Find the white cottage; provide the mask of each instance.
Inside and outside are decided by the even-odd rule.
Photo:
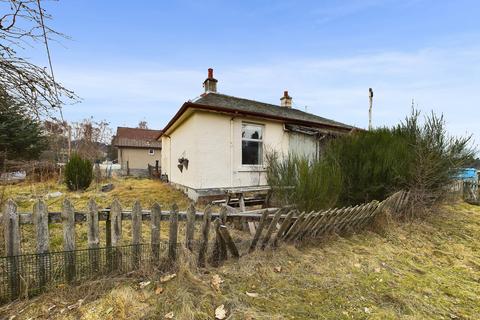
[[[265,153],[271,149],[283,154],[293,153],[316,157],[321,153],[322,146],[327,139],[352,131],[354,127],[292,108],[292,99],[286,90],[280,100],[280,106],[216,93],[217,80],[213,76],[213,69],[208,69],[208,78],[204,82],[205,92],[196,100],[186,102],[165,127],[160,138],[162,143],[162,156],[161,161],[162,173],[167,174],[170,182],[185,191],[191,199],[196,200],[200,197],[225,194],[226,191],[232,192],[250,190],[260,190],[267,188],[265,161]]]

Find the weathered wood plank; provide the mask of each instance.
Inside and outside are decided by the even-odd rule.
[[[89,253],[90,265],[93,271],[98,271],[100,267],[100,258],[98,249],[100,244],[99,237],[99,228],[98,211],[98,207],[96,203],[92,197],[87,204],[87,222],[88,226],[87,233]]]
[[[98,211],[98,207],[94,199],[92,197],[87,204],[87,219],[88,229],[87,228],[88,247],[90,249],[95,249],[99,248],[99,228]]]
[[[318,230],[319,225],[320,225],[322,220],[324,220],[327,214],[333,210],[331,209],[326,209],[328,210],[323,210],[318,212],[313,220],[309,229],[305,235],[307,237],[315,237],[315,235]]]
[[[294,241],[297,237],[298,233],[301,232],[302,228],[308,220],[313,213],[309,212],[299,216],[299,217],[294,225],[289,231],[289,232],[286,236],[285,240],[292,241]]]
[[[360,205],[356,210],[352,212],[352,214],[341,223],[339,227],[339,231],[342,232],[352,230],[354,230],[354,227],[359,220],[368,213],[372,205],[372,203],[368,203],[366,204]]]
[[[252,236],[255,235],[256,231],[256,229],[255,222],[249,221],[247,223],[248,229],[249,231]]]
[[[63,202],[62,214],[63,224],[63,233],[64,239],[63,248],[65,252],[64,254],[65,264],[65,276],[67,283],[72,283],[75,279],[76,275],[75,254],[75,224],[74,209],[69,199],[65,199]]]
[[[187,211],[187,216],[185,241],[185,245],[188,250],[193,251],[194,242],[195,222],[195,214],[196,210],[194,205],[195,204],[191,203]],[[226,216],[226,212],[225,210],[225,214]]]
[[[301,240],[308,224],[310,223],[312,219],[314,219],[316,215],[314,211],[311,211],[311,212],[307,214],[301,224],[299,224],[295,233],[291,235],[290,240],[294,241],[295,240]]]
[[[36,257],[36,261],[39,277],[39,286],[40,290],[44,290],[46,284],[48,279],[48,270],[50,266],[50,258],[48,254],[49,250],[49,240],[48,217],[48,210],[46,205],[44,201],[39,200],[34,204],[33,211],[33,217],[35,230],[36,240],[36,251],[37,255]]]
[[[223,205],[220,209],[219,216],[220,222],[223,226],[224,225],[227,223],[227,208],[224,206]]]
[[[14,299],[18,297],[20,293],[20,273],[18,260],[18,256],[20,253],[20,237],[21,237],[19,225],[19,218],[16,203],[10,199],[6,201],[6,202],[3,214],[4,233],[5,241],[5,250],[7,257],[7,272],[10,295],[10,299]]]
[[[116,197],[112,203],[110,209],[110,215],[109,219],[110,225],[111,249],[106,249],[109,250],[109,255],[106,257],[110,259],[108,262],[110,270],[116,270],[121,268],[122,253],[117,247],[121,245],[122,231],[122,208],[119,201]]]
[[[46,205],[44,201],[39,200],[34,204],[33,211],[33,216],[36,238],[36,252],[40,254],[49,252],[49,240],[48,217],[48,210]]]
[[[142,228],[142,210],[140,202],[136,200],[133,205],[132,212],[132,242],[133,248],[132,246],[133,251],[132,260],[134,266],[138,268],[140,261],[140,248]]]
[[[336,231],[338,233],[342,232],[347,225],[351,224],[354,217],[361,213],[364,209],[366,205],[358,205],[353,208],[345,215],[340,219],[335,227]]]
[[[120,203],[118,199],[114,199],[112,203],[110,211],[111,231],[111,245],[114,247],[119,246],[120,244],[122,233],[122,208]]]
[[[278,210],[278,208],[269,208],[267,209],[259,209],[243,212],[228,212],[227,219],[229,221],[242,218],[247,221],[259,221],[264,210],[268,210],[268,212],[272,214]],[[27,224],[33,224],[33,220],[32,213],[20,213],[19,216],[20,225]],[[62,223],[61,212],[48,212],[49,223]],[[106,221],[110,219],[109,215],[110,215],[111,208],[107,208],[99,210],[99,221]],[[86,212],[75,212],[75,223],[87,222],[87,216]],[[132,212],[128,210],[122,210],[121,219],[124,220],[131,220]],[[151,220],[151,210],[142,210],[142,221]],[[161,216],[161,220],[170,220],[170,211],[162,211]],[[179,221],[186,221],[186,212],[179,211]],[[196,212],[195,216],[196,220],[203,220],[203,212]],[[219,217],[219,213],[212,213],[210,218],[215,219]]]
[[[325,219],[320,227],[319,231],[317,232],[317,236],[324,235],[334,222],[335,220],[338,216],[343,214],[347,208],[337,208],[339,209],[333,211],[328,215],[326,217],[326,219]]]
[[[353,207],[346,207],[348,208],[344,208],[344,210],[340,211],[327,227],[325,231],[325,233],[327,233],[336,232],[337,230],[338,223],[346,216],[350,214],[355,208]]]
[[[141,237],[142,221],[141,217],[142,213],[141,203],[137,200],[136,200],[133,205],[132,216],[132,243],[133,245],[137,245],[141,243]]]
[[[253,252],[255,250],[257,243],[259,240],[263,229],[266,224],[266,222],[268,215],[268,211],[265,210],[263,213],[258,226],[256,230],[255,234],[252,240],[251,244],[249,248],[249,252]]]
[[[336,213],[339,209],[337,208],[333,208],[335,209],[330,209],[322,213],[321,217],[317,221],[313,227],[312,230],[311,236],[315,238],[319,237],[321,234],[322,229],[323,229],[326,224],[326,223],[332,216],[336,214]]]
[[[239,258],[239,256],[240,256],[237,248],[226,226],[224,225],[220,225],[219,227],[219,231],[221,235],[224,242],[225,242],[227,247],[231,254],[234,258]]]
[[[315,212],[311,212],[309,217],[307,217],[303,224],[300,228],[295,237],[295,238],[299,240],[303,239],[310,229],[312,225],[318,217],[319,213]]]
[[[171,262],[172,262],[176,261],[177,255],[177,245],[178,223],[178,207],[175,203],[172,207],[170,214],[169,238],[169,245],[168,256]]]
[[[291,224],[292,218],[295,212],[296,211],[292,210],[291,211],[290,210],[281,224],[280,227],[274,237],[272,241],[272,246],[277,246],[278,242],[278,241],[288,229],[289,228]]]
[[[153,260],[155,264],[158,264],[160,256],[160,241],[161,219],[161,206],[156,202],[152,205],[151,212],[151,236],[152,254]]]
[[[299,215],[296,219],[293,224],[284,234],[282,238],[283,238],[283,240],[287,241],[290,237],[292,235],[296,232],[299,225],[302,224],[303,221],[306,214],[307,213],[303,212],[299,214]]]
[[[262,241],[261,246],[262,251],[267,245],[273,232],[274,231],[281,216],[284,211],[285,210],[279,209],[276,214],[275,214],[273,219],[272,219],[270,224]]]
[[[208,240],[211,221],[211,207],[210,205],[205,208],[205,213],[203,217],[203,222],[201,235],[202,237],[200,247],[199,249],[198,264],[199,267],[205,267],[206,263],[206,259],[208,246]]]
[[[214,228],[215,232],[215,242],[212,254],[212,260],[211,258],[212,264],[213,266],[217,266],[222,262],[227,259],[227,249],[226,244],[223,238],[222,237],[219,229],[220,229],[221,222],[219,218],[217,218],[213,223]]]

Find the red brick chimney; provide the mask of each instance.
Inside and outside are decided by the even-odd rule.
[[[205,88],[205,93],[212,92],[217,92],[217,84],[218,80],[216,80],[213,76],[213,70],[214,69],[210,68],[208,70],[208,75],[207,79],[203,82],[204,90]]]
[[[292,106],[292,96],[291,98],[288,94],[288,91],[284,91],[284,93],[283,97],[280,98],[281,106],[284,107],[291,108]]]

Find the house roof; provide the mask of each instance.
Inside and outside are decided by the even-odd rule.
[[[161,135],[162,131],[158,130],[145,129],[124,127],[117,127],[117,132],[114,141],[114,145],[118,147],[123,147],[146,148],[161,148],[161,142],[157,140],[157,137]]]
[[[249,116],[267,118],[302,125],[312,126],[344,131],[349,131],[356,128],[355,127],[339,122],[299,110],[261,102],[212,92],[208,92],[193,102],[187,101],[162,131],[166,132],[185,111],[189,108],[203,109],[213,111],[247,115]]]

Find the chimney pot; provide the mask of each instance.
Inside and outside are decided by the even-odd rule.
[[[208,79],[212,79],[213,77],[213,70],[214,69],[210,68],[208,70]]]

